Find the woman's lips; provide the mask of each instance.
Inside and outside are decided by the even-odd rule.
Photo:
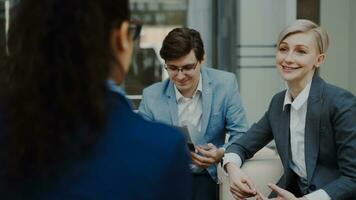
[[[292,71],[302,68],[300,67],[291,67],[283,65],[281,65],[283,69],[283,70],[288,71]]]

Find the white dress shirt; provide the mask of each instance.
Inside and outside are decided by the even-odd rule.
[[[300,177],[302,182],[307,182],[306,166],[305,161],[305,128],[307,108],[307,102],[311,86],[311,80],[303,90],[299,93],[297,97],[292,101],[289,90],[286,91],[284,100],[283,109],[289,104],[291,105],[290,116],[290,136],[291,154],[292,158],[290,162],[290,166],[293,171]],[[330,196],[329,196],[324,190],[320,189],[306,195],[304,196],[309,200],[331,200]],[[242,162],[240,157],[236,154],[232,153],[227,153],[224,158],[224,167],[228,162],[232,162],[241,167]]]
[[[202,109],[202,82],[201,73],[198,85],[196,91],[193,93],[192,98],[188,98],[183,96],[176,87],[174,84],[177,103],[178,105],[178,125],[181,126],[187,126],[191,139],[196,146],[197,140],[196,138],[200,138],[201,127]],[[203,172],[203,169],[199,168],[195,165],[191,163],[191,169],[193,173],[199,173]]]
[[[290,140],[292,160],[290,162],[290,166],[293,171],[301,178],[303,182],[306,182],[307,178],[305,160],[305,145],[304,141],[305,131],[305,124],[307,108],[307,102],[310,90],[311,82],[306,85],[306,86],[298,95],[292,102],[289,90],[286,91],[284,100],[283,109],[284,109],[286,105],[291,105],[290,114]]]
[[[196,131],[190,131],[190,134],[196,134],[201,131],[202,106],[202,79],[200,74],[200,77],[199,82],[197,88],[193,94],[192,98],[187,98],[182,95],[176,87],[177,86],[174,86],[175,90],[176,98],[178,106],[178,125],[181,126],[187,126],[189,130],[190,129],[198,130]],[[193,137],[195,136],[190,136]]]

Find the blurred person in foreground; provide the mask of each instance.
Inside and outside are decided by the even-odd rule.
[[[18,5],[11,21],[8,42],[9,53],[6,65],[9,78],[7,88],[2,88],[0,108],[0,135],[1,139],[0,170],[0,199],[59,199],[63,200],[94,199],[149,200],[186,199],[190,198],[191,178],[189,171],[189,158],[183,136],[175,130],[165,125],[149,122],[133,112],[124,96],[113,90],[108,82],[108,78],[119,86],[128,70],[133,50],[133,42],[139,35],[140,25],[130,20],[129,4],[127,0],[22,0]]]
[[[230,180],[230,190],[235,199],[243,199],[253,196],[260,200],[266,198],[256,190],[252,180],[240,169],[241,163],[245,160],[250,158],[274,138],[284,169],[284,174],[276,185],[271,183],[267,184],[273,191],[271,196],[281,200],[305,199],[310,200],[356,200],[356,194],[356,100],[355,96],[347,91],[325,82],[319,75],[318,71],[325,59],[329,43],[328,34],[319,26],[308,20],[296,20],[282,30],[277,41],[276,66],[282,78],[286,81],[287,89],[277,94],[272,98],[269,108],[263,117],[249,129],[247,133],[229,147],[226,152],[224,165],[228,172]]]

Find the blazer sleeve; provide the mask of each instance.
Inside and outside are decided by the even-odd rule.
[[[147,120],[153,121],[154,120],[152,112],[150,107],[149,106],[148,101],[147,99],[149,98],[146,91],[144,90],[143,92],[142,99],[139,106],[138,112],[141,116]]]
[[[235,153],[239,155],[243,163],[245,159],[247,159],[251,158],[256,152],[265,146],[269,142],[273,139],[273,136],[271,127],[269,119],[269,111],[267,111],[264,115],[257,123],[253,124],[249,130],[240,138],[236,141],[235,141],[227,148],[226,153]]]
[[[245,112],[240,95],[238,90],[238,86],[236,78],[233,75],[233,78],[229,85],[231,89],[228,92],[226,114],[226,121],[225,128],[229,135],[230,135],[228,143],[224,144],[225,148],[232,144],[235,141],[245,133],[248,129],[248,125],[246,117]]]
[[[346,92],[341,95],[333,95],[338,97],[334,102],[332,106],[331,122],[334,130],[336,146],[337,146],[337,160],[340,172],[340,176],[335,180],[322,188],[330,195],[332,199],[344,199],[355,198],[356,194],[356,98],[350,93]]]
[[[188,149],[186,148],[186,144],[183,137],[179,137],[179,140],[174,144],[172,146],[173,151],[168,155],[169,159],[168,164],[162,173],[161,179],[159,182],[160,192],[158,199],[181,200],[190,200],[192,195],[192,178],[189,166],[190,162],[190,158],[188,154]],[[179,132],[178,135],[182,136]]]

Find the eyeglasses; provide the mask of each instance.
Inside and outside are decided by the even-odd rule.
[[[198,62],[190,64],[189,64],[179,67],[178,66],[165,64],[165,68],[170,75],[177,75],[179,72],[180,71],[185,74],[188,75],[192,74],[195,70],[197,66]]]
[[[129,23],[129,33],[131,36],[133,40],[135,40],[139,38],[143,23],[141,21],[137,20],[130,20]]]

